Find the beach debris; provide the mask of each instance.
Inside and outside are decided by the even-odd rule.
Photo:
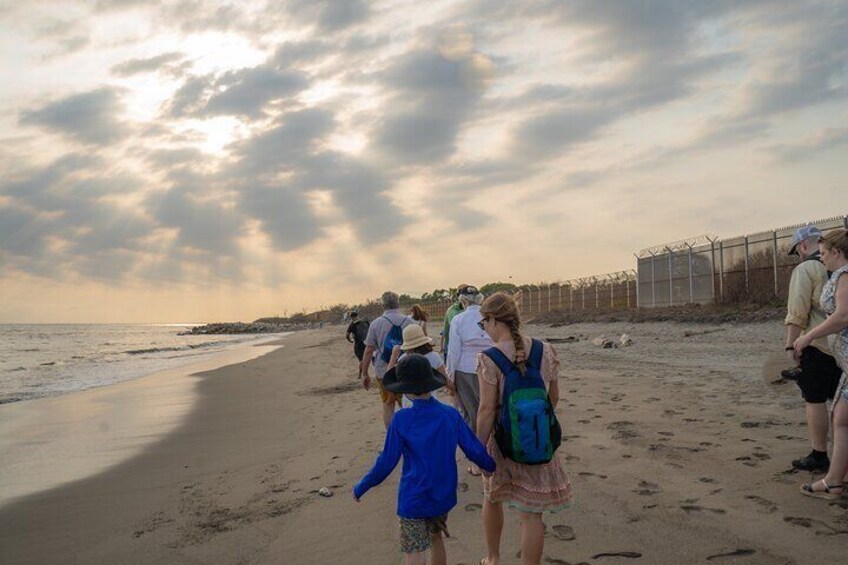
[[[569,343],[578,342],[580,338],[573,336],[569,336],[565,338],[548,338],[547,341],[552,344],[557,343]]]
[[[596,338],[592,340],[593,345],[597,347],[602,347],[600,348],[608,349],[617,348],[618,344],[614,341],[608,340],[602,336]]]
[[[683,337],[690,337],[700,335],[705,335],[725,331],[725,328],[718,328],[714,329],[709,329],[697,331],[692,330],[688,330],[684,332]]]
[[[619,343],[622,347],[627,347],[631,345],[632,345],[633,341],[627,333],[623,333],[620,338]]]
[[[318,494],[323,497],[331,497],[333,496],[333,492],[327,487],[322,487],[322,488],[318,490]]]

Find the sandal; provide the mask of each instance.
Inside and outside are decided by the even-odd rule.
[[[843,493],[843,484],[830,486],[826,483],[824,479],[810,483],[806,483],[801,486],[801,494],[812,497],[830,500],[835,500],[841,498]],[[824,490],[814,490],[813,486],[820,482]],[[839,493],[832,492],[837,489]]]
[[[469,475],[473,476],[478,477],[482,475],[482,473],[478,468],[475,473],[475,469],[473,466],[469,466],[466,470]]]

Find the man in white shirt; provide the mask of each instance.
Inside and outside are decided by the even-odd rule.
[[[477,375],[477,355],[494,344],[491,339],[478,325],[482,318],[480,307],[484,297],[475,287],[469,286],[459,292],[459,298],[464,310],[452,319],[450,325],[446,366],[448,378],[455,383],[457,404],[467,423],[476,434],[476,422],[479,403],[479,387]]]
[[[384,425],[388,429],[394,414],[395,406],[399,403],[396,395],[384,389],[382,385],[382,380],[389,362],[383,359],[384,348],[387,350],[385,357],[390,357],[393,344],[386,342],[393,326],[398,326],[402,329],[415,322],[409,317],[399,313],[399,296],[396,292],[386,291],[381,298],[384,310],[383,314],[370,324],[365,341],[365,349],[360,366],[360,376],[363,381],[363,385],[366,390],[370,389],[371,379],[369,373],[370,366],[373,362],[376,375],[376,381],[380,392],[382,404]],[[397,342],[397,346],[402,342],[402,338]]]

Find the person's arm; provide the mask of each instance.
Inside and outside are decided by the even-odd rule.
[[[373,467],[353,488],[354,498],[358,500],[371,488],[380,484],[389,476],[399,462],[402,453],[401,444],[401,439],[397,429],[396,421],[394,419],[388,428],[383,450],[377,458]]]
[[[494,472],[496,466],[495,461],[489,456],[484,445],[475,435],[459,414],[457,412],[458,442],[460,448],[469,460],[488,473]]]
[[[559,390],[558,381],[554,380],[549,383],[548,394],[550,400],[553,408],[556,408],[559,398]]]
[[[435,369],[435,370],[446,378],[446,387],[448,391],[451,396],[455,395],[456,391],[455,385],[447,376],[446,370],[446,366],[443,364]]]
[[[387,371],[388,370],[395,367],[402,352],[399,345],[395,345],[393,348],[387,367]]]
[[[369,369],[373,355],[375,350],[375,346],[366,346],[360,365],[360,376],[363,381],[363,386],[367,391],[370,387],[370,380]]]
[[[348,327],[346,332],[345,337],[348,342],[352,343],[353,341],[351,337],[353,333],[353,323],[351,323]]]
[[[461,353],[462,341],[459,334],[459,327],[461,320],[454,318],[450,324],[447,356],[446,363],[446,369],[449,380],[455,380],[454,374],[457,369]]]
[[[814,340],[826,336],[830,334],[837,333],[848,327],[848,281],[848,277],[840,276],[836,284],[835,294],[836,310],[821,324],[812,329],[807,333],[796,340],[794,344],[795,350],[798,354]]]
[[[814,283],[810,269],[813,263],[803,262],[792,271],[789,285],[787,305],[787,315],[785,319],[786,331],[786,348],[793,347],[795,342],[809,324],[809,315],[812,305],[812,298]],[[791,361],[797,363],[799,354],[794,350],[787,350],[787,355]]]
[[[477,436],[481,443],[486,444],[492,432],[497,412],[497,406],[499,398],[499,393],[497,385],[493,385],[483,377],[482,358],[482,353],[478,355],[478,377],[480,396],[480,403],[478,409],[476,424],[477,432]]]

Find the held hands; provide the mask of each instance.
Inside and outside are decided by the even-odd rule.
[[[793,344],[794,349],[793,353],[795,354],[796,362],[800,359],[800,357],[802,350],[809,346],[813,340],[809,337],[808,333],[797,338]]]
[[[366,391],[371,389],[370,388],[370,383],[371,379],[368,373],[367,372],[365,373],[360,375],[362,379],[362,383],[363,387]]]

